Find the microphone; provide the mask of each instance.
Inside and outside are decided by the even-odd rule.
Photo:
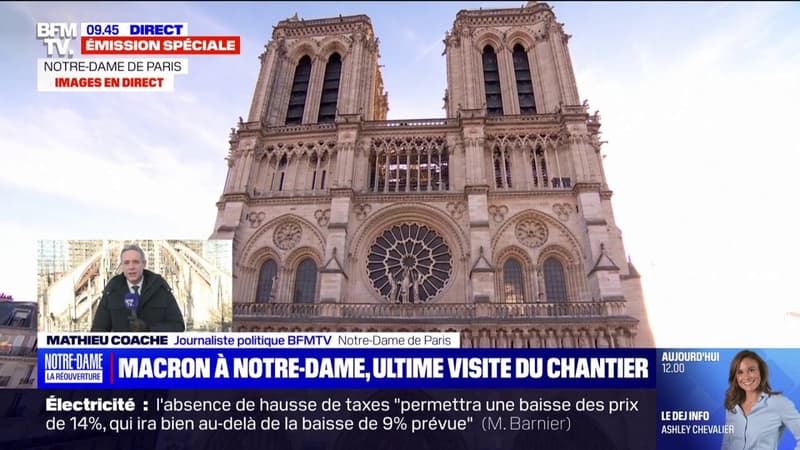
[[[139,300],[139,296],[134,293],[129,293],[125,295],[124,300],[125,307],[129,310],[130,314],[130,319],[133,321],[137,320],[136,310],[138,306]]]

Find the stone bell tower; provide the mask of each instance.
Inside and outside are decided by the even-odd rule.
[[[447,63],[446,118],[386,120],[388,102],[378,64],[378,43],[368,17],[362,15],[310,20],[293,17],[278,23],[266,48],[248,118],[232,131],[228,159],[229,172],[221,199],[213,237],[234,239],[234,328],[243,331],[296,330],[460,331],[464,347],[624,347],[653,345],[638,274],[629,262],[612,212],[611,193],[602,168],[599,115],[590,115],[578,94],[563,27],[546,4],[532,2],[521,8],[460,11],[444,40]]]
[[[623,302],[628,313],[644,320],[638,345],[654,346],[647,319],[638,272],[626,260],[621,234],[614,221],[610,192],[602,167],[599,114],[587,115],[588,103],[580,101],[567,43],[570,39],[548,5],[529,1],[524,8],[460,11],[445,38],[448,85],[446,108],[448,116],[460,118],[464,126],[467,189],[474,191],[469,196],[471,219],[474,224],[489,223],[493,208],[483,206],[498,200],[515,203],[519,190],[532,190],[530,202],[552,202],[551,209],[543,205],[541,212],[551,214],[563,222],[577,221],[577,228],[572,234],[581,256],[585,279],[577,283],[596,303]],[[473,253],[486,241],[486,233],[476,226],[470,237]],[[473,279],[473,288],[491,294],[489,275]],[[526,228],[541,236],[546,228],[537,224]],[[569,202],[564,202],[564,189],[570,189]],[[545,285],[534,294],[542,298]],[[535,278],[543,276],[543,270],[536,270]],[[489,252],[497,247],[484,248],[484,256]],[[534,292],[542,283],[533,283]]]
[[[378,65],[378,42],[374,35],[370,20],[366,15],[307,21],[295,17],[282,21],[275,27],[272,38],[260,58],[262,64],[247,122],[259,122],[267,126],[276,126],[323,123],[333,123],[337,114],[344,116],[358,115],[364,120],[385,120],[388,105],[386,96],[382,90],[382,80]]]
[[[326,236],[313,244],[320,259],[331,263],[329,269],[321,273],[321,298],[341,299],[341,287],[345,276],[340,263],[345,247],[347,218],[351,208],[353,175],[352,169],[355,140],[362,121],[385,120],[388,107],[388,95],[384,90],[378,62],[378,43],[368,17],[363,15],[304,21],[295,15],[274,27],[272,38],[260,56],[261,67],[247,122],[241,122],[231,137],[232,148],[229,158],[229,173],[223,197],[242,199],[226,202],[218,217],[215,236],[234,238],[236,245],[244,233],[235,233],[243,218],[254,226],[282,209],[276,208],[247,212],[254,203],[275,205],[295,203],[284,197],[316,199],[321,195],[331,198],[328,207],[315,210],[308,215],[327,228]],[[245,265],[240,263],[238,272],[244,279],[234,284],[234,297],[239,298],[250,290],[244,285],[255,283]],[[291,238],[298,228],[293,221],[280,234]],[[274,142],[276,136],[298,135],[298,139],[290,142]],[[281,293],[270,283],[273,295],[290,295],[285,284]],[[271,201],[246,201],[271,196]],[[241,255],[239,246],[234,245],[235,258]]]

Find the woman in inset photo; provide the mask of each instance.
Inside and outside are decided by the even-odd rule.
[[[728,379],[729,385],[725,398],[726,425],[732,426],[733,433],[724,435],[722,446],[722,450],[776,450],[781,439],[784,429],[788,428],[794,436],[796,443],[795,450],[800,450],[800,414],[791,400],[771,389],[768,379],[768,368],[764,360],[753,351],[743,350],[736,354],[731,363]]]

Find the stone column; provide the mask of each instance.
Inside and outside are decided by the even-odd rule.
[[[482,109],[477,110],[462,110],[462,117],[461,124],[464,147],[466,172],[465,177],[466,181],[465,192],[467,199],[467,209],[469,221],[469,233],[470,247],[468,260],[472,297],[473,302],[484,303],[493,302],[495,296],[494,287],[494,270],[490,263],[492,258],[492,249],[486,244],[491,241],[488,213],[488,186],[485,179],[483,158],[485,141],[484,137],[485,117]]]
[[[277,73],[276,66],[277,56],[277,50],[280,46],[279,41],[272,41],[265,47],[265,51],[259,57],[261,64],[258,79],[254,93],[248,117],[248,122],[262,121],[265,117],[267,106],[267,98],[271,97],[273,83]]]
[[[536,55],[535,59],[538,63],[537,69],[541,83],[542,97],[545,103],[540,106],[537,103],[537,112],[542,113],[553,113],[558,109],[560,100],[560,88],[558,78],[553,59],[552,50],[548,40],[549,34],[542,36],[537,36],[534,48]]]
[[[352,202],[353,192],[352,185],[354,166],[354,148],[359,136],[361,123],[357,114],[339,115],[337,123],[337,150],[335,170],[329,172],[331,200],[330,209],[330,217],[323,264],[320,271],[321,275],[320,302],[325,303],[339,303],[344,301],[347,278],[347,253],[348,225]]]
[[[600,195],[595,188],[587,186],[579,188],[577,199],[584,221],[586,233],[585,234],[587,255],[586,266],[590,271],[588,275],[588,282],[592,298],[598,301],[625,301],[618,266],[608,255],[606,247],[610,237],[608,231],[607,222],[602,213]]]
[[[505,44],[497,50],[498,66],[502,97],[502,102],[504,115],[510,115],[519,114],[519,105],[516,86],[516,79],[514,70],[511,50]]]
[[[330,221],[328,225],[328,234],[325,249],[325,257],[320,271],[321,275],[320,303],[340,303],[345,301],[344,294],[348,276],[346,272],[347,226],[352,200],[352,189],[331,189],[331,202]]]
[[[562,103],[569,105],[576,105],[580,103],[577,91],[577,87],[569,60],[569,56],[566,43],[568,39],[561,26],[557,22],[553,21],[550,28],[550,42],[553,55],[554,64],[558,77]]]

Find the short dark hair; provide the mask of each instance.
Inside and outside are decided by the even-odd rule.
[[[120,263],[122,263],[122,256],[126,251],[133,250],[137,251],[140,254],[142,261],[143,264],[146,265],[146,257],[144,252],[142,248],[139,246],[135,244],[128,244],[123,247],[120,253]]]

